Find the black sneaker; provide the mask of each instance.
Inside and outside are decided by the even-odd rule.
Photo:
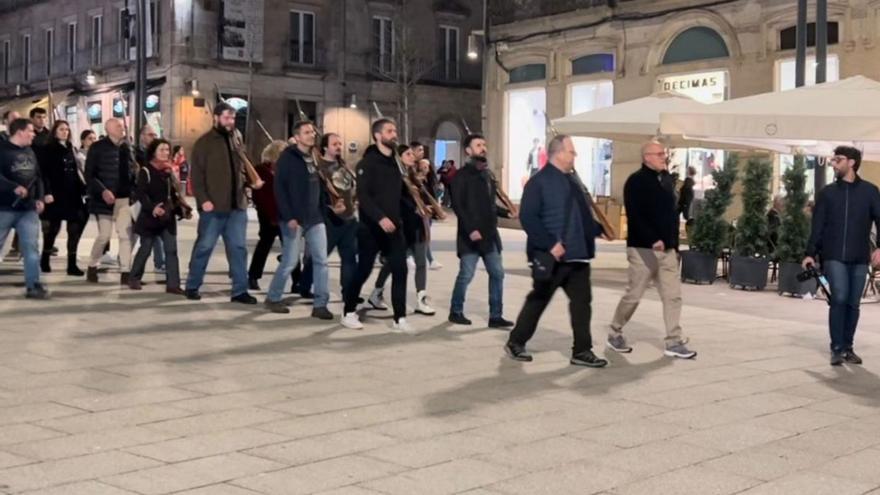
[[[249,290],[256,291],[260,291],[261,289],[258,283],[258,280],[254,278],[249,278],[248,282]]]
[[[863,360],[851,349],[844,351],[843,358],[846,363],[859,365],[863,364]]]
[[[246,292],[241,294],[231,297],[231,302],[240,303],[242,304],[253,305],[257,304],[257,299]]]
[[[98,275],[98,268],[96,267],[88,267],[87,270],[87,281],[90,283],[97,283],[99,282]]]
[[[471,325],[472,321],[465,317],[463,313],[456,313],[454,312],[449,314],[448,321],[454,324],[461,325]]]
[[[320,308],[314,308],[312,311],[311,316],[318,319],[323,320],[333,320],[334,316],[325,306]]]
[[[283,302],[279,301],[275,302],[266,300],[268,301],[263,302],[266,309],[273,313],[286,314],[290,313],[290,310]]]
[[[49,298],[49,293],[47,289],[43,285],[39,283],[35,283],[33,287],[27,289],[25,297],[28,299],[33,299],[44,300]]]
[[[307,292],[302,292],[299,294],[302,299],[307,299],[309,300],[314,299],[314,294],[310,291],[305,291]]]
[[[840,366],[843,364],[844,360],[844,355],[840,352],[831,351],[833,352],[831,354],[830,365],[835,366]]]
[[[508,341],[504,347],[505,351],[510,358],[517,361],[526,362],[531,362],[534,358],[526,351],[525,347]]]
[[[608,362],[607,360],[597,357],[590,349],[577,354],[573,354],[569,364],[594,368],[601,368],[607,366]]]
[[[190,300],[194,300],[196,301],[201,300],[201,296],[198,290],[193,290],[187,289],[184,294],[187,299]]]
[[[490,318],[488,323],[488,327],[491,328],[502,329],[506,329],[514,326],[514,323],[508,320],[506,320],[502,317],[498,317],[494,318]]]

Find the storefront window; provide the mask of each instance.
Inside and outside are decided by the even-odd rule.
[[[99,137],[104,136],[103,114],[102,103],[101,101],[92,101],[87,103],[87,116],[90,127]]]
[[[79,123],[78,110],[76,105],[67,105],[64,110],[65,114],[65,120],[67,121],[70,128],[72,142],[79,146]]]
[[[577,152],[575,164],[576,171],[593,195],[610,195],[611,183],[610,185],[612,153],[612,141],[585,137],[573,137],[572,140]],[[571,84],[568,89],[568,115],[572,115],[611,106],[613,102],[613,81],[596,81]]]
[[[547,163],[546,142],[546,123],[545,119],[546,105],[546,92],[544,88],[530,88],[526,89],[511,90],[507,92],[507,146],[506,155],[508,175],[507,182],[507,193],[512,200],[520,200],[525,182]]]
[[[698,148],[677,148],[670,151],[670,160],[669,169],[671,173],[677,173],[680,180],[684,180],[690,167],[695,171],[695,198],[700,199],[704,197],[705,191],[714,187],[713,173],[722,168],[724,161],[724,152],[720,150],[713,150]],[[658,82],[658,90],[680,93],[702,103],[709,104],[717,103],[727,99],[728,92],[727,83],[727,72],[723,71],[710,72],[663,77]]]
[[[777,61],[776,91],[783,91],[794,89],[796,80],[796,62],[794,58]],[[807,157],[806,163],[807,169],[806,192],[812,196],[815,192],[815,173],[819,160],[815,157]],[[828,55],[826,65],[826,78],[828,82],[839,81],[839,59],[837,55]],[[794,163],[793,155],[781,155],[779,157],[778,175],[779,191],[784,194],[781,177]],[[815,85],[815,73],[816,61],[815,56],[807,56],[806,61],[805,82],[806,86]],[[833,182],[833,169],[829,165],[821,168],[826,174],[826,184]]]
[[[145,106],[144,110],[146,118],[146,124],[150,125],[160,138],[163,134],[161,124],[160,97],[159,93],[152,93],[147,95],[144,105]]]

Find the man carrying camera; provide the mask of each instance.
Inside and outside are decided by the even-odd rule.
[[[880,232],[880,192],[875,184],[862,180],[857,174],[861,161],[861,152],[854,147],[840,146],[835,149],[832,163],[837,181],[822,190],[818,196],[812,220],[812,229],[802,266],[806,269],[815,265],[817,255],[821,260],[823,270],[829,282],[831,291],[829,303],[829,326],[831,342],[831,366],[839,366],[845,362],[853,364],[862,364],[862,360],[853,350],[853,340],[859,317],[859,304],[866,282],[869,260],[875,266],[880,265],[880,249],[875,249],[871,254],[870,237],[872,221]]]

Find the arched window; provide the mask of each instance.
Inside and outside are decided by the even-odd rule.
[[[572,75],[585,75],[599,73],[614,72],[614,58],[613,54],[604,53],[602,54],[594,54],[585,56],[572,60]]]
[[[663,65],[709,59],[729,57],[729,51],[722,37],[714,30],[707,27],[700,26],[687,29],[678,35],[669,46],[663,58]]]
[[[512,69],[509,74],[509,83],[517,83],[544,80],[546,77],[546,64],[526,64]]]

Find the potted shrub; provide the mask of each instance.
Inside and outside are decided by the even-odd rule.
[[[717,261],[725,245],[729,226],[723,219],[724,214],[732,201],[732,188],[736,178],[738,156],[732,153],[727,155],[724,168],[713,173],[715,185],[713,189],[706,191],[705,198],[696,214],[692,231],[688,240],[689,249],[681,252],[682,260],[681,278],[683,282],[702,284],[715,282],[717,270]]]
[[[772,176],[772,166],[768,159],[754,157],[749,159],[744,173],[742,198],[743,202],[743,212],[737,223],[733,252],[730,261],[730,286],[736,288],[763,290],[767,283],[769,264],[769,248],[767,212],[770,200],[770,183]]]
[[[804,255],[810,231],[809,220],[804,210],[809,197],[806,192],[806,172],[805,159],[803,155],[795,155],[794,165],[783,174],[783,182],[786,193],[786,197],[783,208],[775,257],[779,262],[778,294],[789,294],[793,296],[801,296],[808,293],[815,294],[817,288],[815,280],[804,282],[799,282],[796,277],[802,270],[800,264]]]

